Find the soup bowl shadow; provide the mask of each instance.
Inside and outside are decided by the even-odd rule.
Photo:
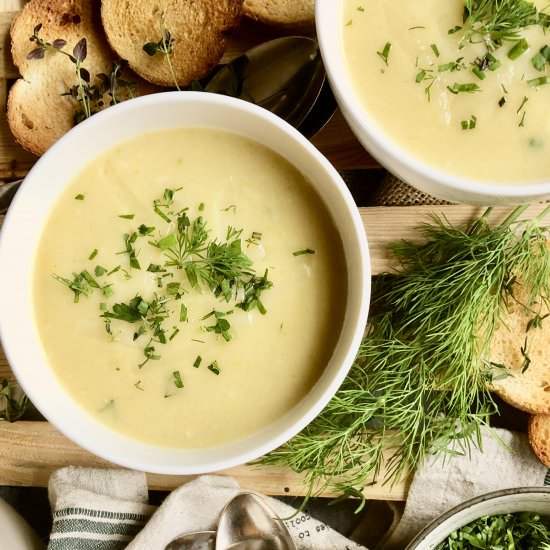
[[[322,56],[332,90],[342,113],[356,137],[370,154],[382,165],[399,178],[420,190],[436,197],[450,201],[484,206],[491,205],[515,205],[538,201],[550,198],[550,180],[527,184],[490,182],[460,177],[433,167],[423,162],[396,143],[380,126],[364,107],[350,77],[346,64],[342,34],[345,28],[342,11],[347,0],[316,0],[316,29]]]
[[[130,100],[100,112],[72,129],[45,153],[30,171],[15,198],[5,220],[0,237],[0,337],[13,372],[28,396],[41,413],[66,436],[89,451],[118,465],[150,472],[168,474],[195,474],[226,469],[255,459],[287,441],[307,425],[323,408],[338,389],[352,364],[361,340],[367,318],[370,294],[370,264],[367,241],[359,213],[349,191],[337,172],[324,156],[295,129],[266,110],[238,99],[198,92],[167,92]],[[256,141],[275,151],[296,167],[309,181],[326,206],[342,239],[348,277],[345,316],[334,351],[320,378],[308,394],[282,417],[264,429],[238,441],[222,445],[200,449],[163,448],[129,438],[99,422],[73,399],[58,380],[50,367],[38,333],[33,307],[33,269],[40,238],[53,206],[71,181],[93,159],[122,142],[147,132],[179,127],[202,127],[228,131]]]

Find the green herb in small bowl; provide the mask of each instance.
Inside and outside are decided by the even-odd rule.
[[[458,506],[432,522],[410,543],[406,550],[550,550],[550,487],[531,487],[503,490],[477,497]]]

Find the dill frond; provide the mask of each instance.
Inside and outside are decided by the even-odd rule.
[[[481,444],[481,429],[498,410],[488,388],[493,376],[502,375],[501,366],[491,364],[485,357],[496,327],[517,282],[527,289],[530,302],[550,298],[550,251],[547,247],[548,230],[540,224],[548,209],[532,220],[517,221],[527,207],[518,207],[499,225],[492,227],[488,221],[491,209],[467,227],[459,228],[438,217],[418,229],[425,241],[421,245],[405,241],[393,245],[392,250],[400,265],[398,272],[374,278],[369,326],[352,369],[339,391],[317,418],[283,447],[272,452],[259,461],[266,465],[285,465],[297,472],[305,472],[310,495],[328,486],[345,494],[359,496],[366,485],[376,481],[395,482],[407,471],[416,469],[428,455],[465,453]]]

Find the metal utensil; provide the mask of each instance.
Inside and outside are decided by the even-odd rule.
[[[164,550],[215,550],[216,546],[216,531],[201,531],[186,534],[179,537],[172,541]]]
[[[245,492],[238,495],[228,502],[222,511],[219,521],[216,542],[216,550],[243,550],[247,549],[254,550],[295,550],[294,544],[282,520],[278,519],[276,514],[262,497],[252,493]]]
[[[308,37],[295,36],[280,38],[266,42],[249,50],[244,54],[219,69],[204,87],[204,91],[224,94],[249,101],[268,109],[299,129],[318,99],[326,80],[326,76],[317,41]],[[331,117],[336,107],[335,101],[333,109],[327,117]]]

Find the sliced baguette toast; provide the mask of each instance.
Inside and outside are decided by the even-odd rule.
[[[75,117],[82,108],[78,101],[66,94],[77,82],[75,66],[66,55],[47,50],[42,58],[29,59],[27,54],[37,47],[37,42],[29,40],[38,24],[43,26],[38,33],[42,39],[51,43],[58,38],[67,42],[63,49],[71,53],[75,45],[84,37],[87,42],[87,55],[82,65],[90,73],[92,81],[99,73],[110,74],[116,58],[109,48],[101,26],[99,0],[62,0],[54,2],[47,0],[30,0],[16,17],[11,28],[12,54],[14,63],[18,68],[22,76],[10,89],[7,107],[7,117],[10,128],[16,140],[26,149],[38,155],[44,152],[75,124]],[[125,79],[136,84],[133,93],[139,95],[154,91],[152,86],[126,71],[124,75]],[[121,90],[120,100],[127,98],[127,91]],[[110,102],[105,97],[104,106]]]
[[[226,33],[238,23],[242,7],[242,0],[195,0],[191,1],[173,0],[103,0],[101,10],[103,25],[110,45],[121,58],[128,60],[130,67],[145,79],[161,86],[174,86],[176,81],[178,85],[184,86],[195,80],[206,76],[219,61],[226,48]],[[174,74],[172,74],[166,55],[159,52],[150,56],[142,47],[149,43],[158,43],[162,38],[165,31],[169,31],[172,42],[169,55]]]
[[[531,416],[528,427],[528,432],[529,442],[535,454],[544,465],[550,468],[550,415],[544,415],[540,414]]]
[[[314,28],[315,12],[314,0],[244,0],[243,7],[243,12],[247,17],[271,25],[275,25],[290,29],[305,30],[310,30]]]
[[[528,297],[518,291],[517,302],[511,301],[508,310],[494,336],[491,344],[490,361],[503,365],[509,369],[510,375],[492,382],[491,387],[502,399],[518,409],[534,414],[550,414],[550,319],[548,306],[540,302],[534,304],[527,309],[522,303],[527,303]]]

